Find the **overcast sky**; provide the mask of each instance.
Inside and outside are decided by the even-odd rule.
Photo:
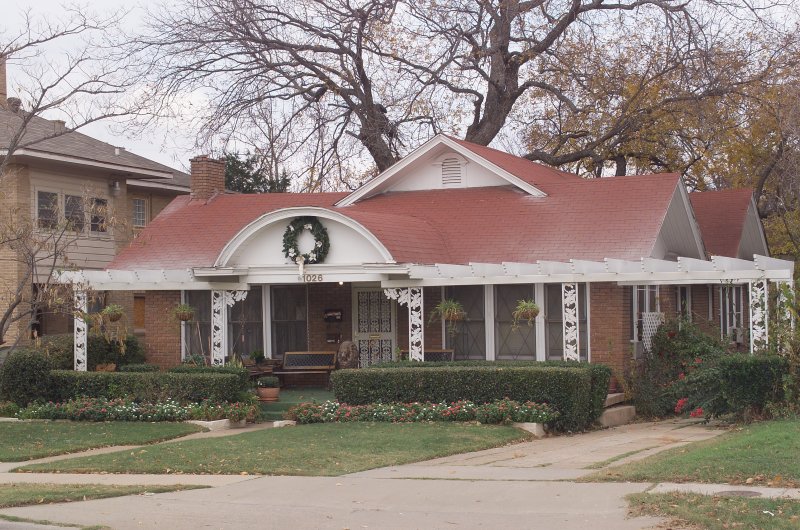
[[[104,122],[90,125],[79,130],[84,133],[117,146],[121,146],[133,152],[179,169],[185,169],[188,165],[188,159],[196,154],[192,148],[194,137],[193,131],[187,131],[183,134],[172,134],[166,139],[163,131],[152,130],[142,138],[126,137],[125,132],[114,128],[113,122]],[[2,0],[3,5],[11,4],[11,11],[5,11],[0,27],[12,34],[23,26],[22,12],[30,9],[33,14],[44,16],[56,21],[63,13],[63,5],[68,4],[73,5],[78,4],[98,13],[111,12],[123,9],[132,11],[125,16],[125,26],[128,31],[133,30],[141,23],[142,6],[164,3],[147,0],[79,0],[78,2],[61,0]],[[13,96],[13,89],[15,66],[12,61],[8,68],[9,95]]]

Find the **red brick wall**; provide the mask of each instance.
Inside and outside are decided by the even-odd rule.
[[[329,334],[341,334],[341,341],[347,341],[352,340],[352,310],[351,306],[352,288],[351,283],[345,283],[341,286],[337,283],[316,283],[308,285],[308,327],[309,349],[313,351],[329,351],[338,350],[338,343],[329,343],[325,340]],[[324,321],[323,312],[328,309],[342,309],[342,323],[328,323]]]
[[[619,286],[613,283],[590,283],[590,332],[591,362],[609,365],[616,374],[622,374],[628,359],[632,358],[632,346],[630,340],[630,320],[631,288],[627,286]],[[617,383],[612,380],[612,386]]]
[[[172,310],[181,300],[180,291],[149,291],[145,298],[146,362],[167,368],[180,364],[181,360],[181,348],[180,325],[171,315]]]
[[[430,322],[430,317],[434,308],[441,300],[441,287],[424,287],[423,292],[424,320],[424,340],[426,348],[435,349],[442,349],[442,330],[440,321]],[[408,307],[397,305],[397,346],[404,350],[409,350],[408,323]]]

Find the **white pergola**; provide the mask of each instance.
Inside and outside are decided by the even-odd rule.
[[[422,288],[427,286],[561,283],[563,319],[564,359],[579,360],[579,334],[578,283],[607,282],[629,285],[747,284],[749,294],[751,351],[767,345],[767,295],[769,282],[793,284],[794,262],[755,254],[753,261],[717,256],[704,260],[689,258],[624,260],[609,258],[599,261],[584,260],[486,263],[418,265],[410,264],[366,264],[356,268],[322,264],[306,266],[306,272],[323,274],[331,281],[380,281],[386,296],[409,308],[410,357],[419,360],[424,359],[424,337]],[[86,290],[210,290],[212,303],[212,361],[219,364],[224,362],[224,351],[227,307],[246,297],[251,283],[303,283],[304,275],[297,276],[297,269],[287,265],[269,269],[211,269],[70,271],[56,274],[59,282],[72,284],[76,293],[75,346],[75,370],[86,370],[86,323],[76,315],[86,311]],[[791,318],[786,310],[780,313]]]

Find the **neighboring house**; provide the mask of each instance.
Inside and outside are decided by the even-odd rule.
[[[101,290],[140,290],[148,292],[144,318],[149,343],[148,360],[164,366],[178,364],[186,354],[204,353],[218,364],[230,356],[263,350],[268,357],[279,358],[287,351],[335,350],[342,341],[351,340],[358,346],[361,366],[393,358],[398,350],[409,350],[411,358],[424,359],[427,351],[454,349],[455,359],[577,359],[606,363],[621,370],[632,354],[645,348],[659,322],[682,313],[715,329],[722,300],[726,336],[761,347],[766,344],[767,282],[791,282],[793,263],[770,258],[758,217],[727,207],[708,214],[721,222],[719,229],[696,219],[695,202],[705,217],[715,197],[727,197],[727,193],[688,194],[678,174],[617,177],[588,180],[489,148],[439,135],[352,193],[229,195],[216,194],[224,182],[224,163],[204,157],[192,159],[192,196],[177,197],[104,271],[67,274],[62,279]],[[457,299],[466,310],[466,318],[451,335],[441,323],[429,321],[432,309],[443,299]],[[513,327],[511,315],[518,301],[533,298],[542,309],[533,326]],[[166,316],[182,301],[195,307],[194,321],[179,327]]]
[[[102,270],[109,264],[119,250],[130,242],[131,238],[140,231],[175,197],[189,193],[189,176],[166,166],[80,133],[66,131],[64,122],[34,117],[26,126],[18,148],[13,153],[2,181],[0,204],[3,222],[15,219],[32,221],[38,229],[44,230],[66,218],[74,229],[68,254],[68,265],[87,270]],[[25,111],[14,98],[6,98],[5,83],[0,86],[0,157],[6,156],[13,137],[21,130]],[[9,306],[6,298],[10,289],[20,283],[23,272],[11,249],[0,247],[0,312]],[[111,294],[106,302],[114,301],[126,307],[130,316],[128,329],[143,329],[144,298],[129,292]],[[63,333],[72,331],[72,316],[44,312],[41,316],[35,331],[40,334]],[[52,265],[41,265],[32,278],[30,288],[36,290],[36,284],[52,273]],[[12,343],[20,332],[23,340],[28,340],[27,331],[16,326],[5,339]],[[86,205],[100,205],[93,216]],[[0,64],[0,80],[5,81],[4,64]]]

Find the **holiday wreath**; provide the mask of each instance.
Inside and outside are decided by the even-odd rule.
[[[304,258],[304,263],[322,263],[329,252],[330,242],[328,234],[326,229],[316,217],[307,216],[294,219],[287,227],[283,237],[283,248],[285,256],[295,263],[299,255]],[[298,240],[300,235],[304,230],[308,230],[314,238],[314,247],[309,253],[301,253],[298,247]]]

